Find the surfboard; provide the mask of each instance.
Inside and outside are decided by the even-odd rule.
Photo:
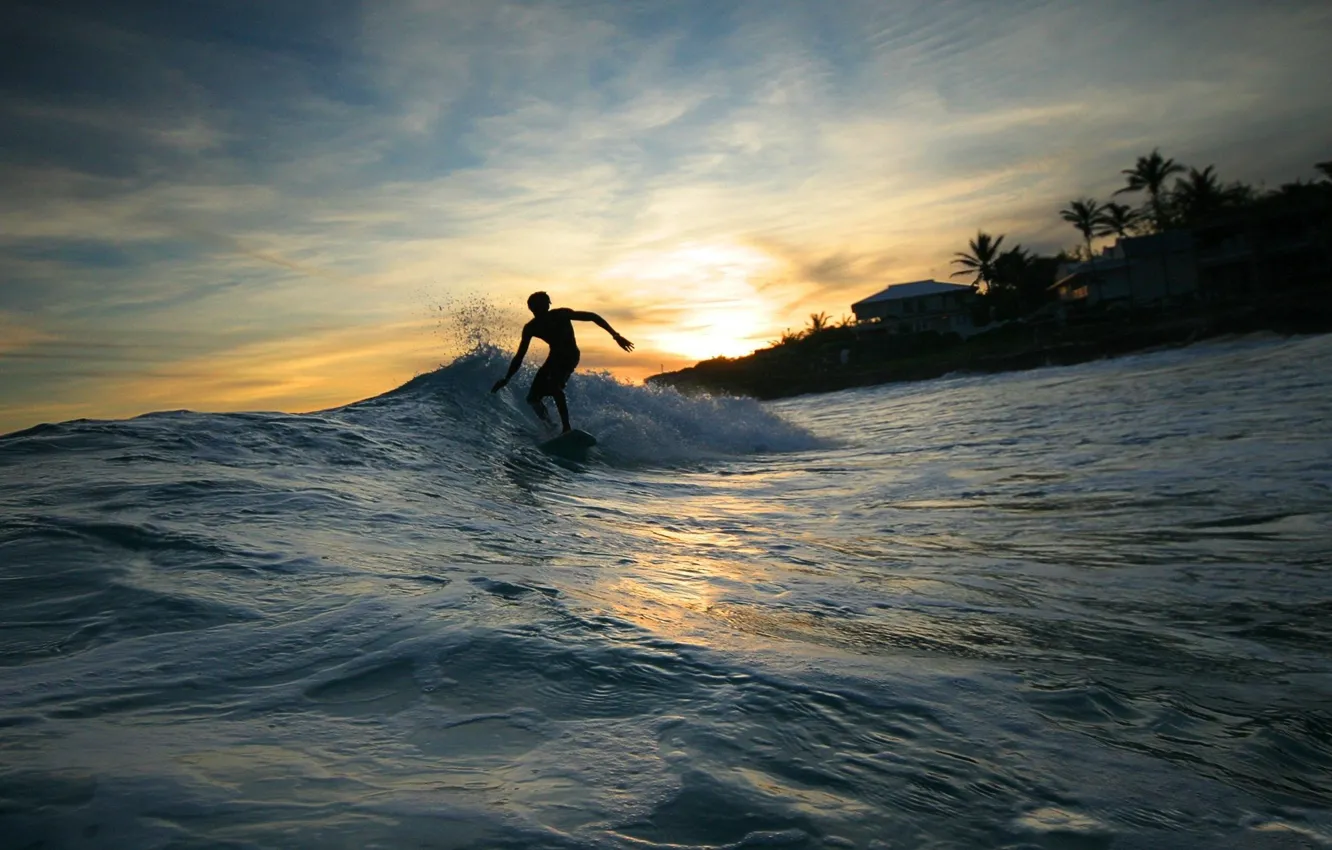
[[[577,428],[539,444],[539,448],[543,451],[554,456],[570,460],[581,461],[586,460],[590,449],[596,445],[596,439],[590,434]]]

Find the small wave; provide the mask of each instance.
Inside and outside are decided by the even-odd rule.
[[[439,454],[475,460],[527,451],[555,432],[534,417],[522,398],[537,369],[528,362],[505,391],[491,393],[492,384],[506,371],[512,355],[492,345],[481,345],[452,361],[380,395],[340,407],[304,414],[265,412],[210,414],[168,410],[119,421],[82,420],[37,426],[0,437],[0,461],[21,463],[33,456],[72,451],[106,453],[107,463],[217,462],[230,467],[275,467],[308,464],[323,467],[412,465],[425,449],[437,460]],[[684,396],[674,390],[629,384],[603,372],[577,372],[566,387],[574,425],[598,437],[597,460],[614,465],[675,464],[757,454],[813,450],[825,446],[815,435],[753,399],[718,396]]]
[[[685,396],[672,389],[629,384],[603,372],[577,372],[566,387],[573,425],[597,436],[600,459],[613,464],[677,463],[774,452],[806,451],[822,447],[822,440],[753,399],[718,396]],[[381,396],[348,406],[345,410],[392,420],[394,405],[414,406],[416,421],[450,429],[449,439],[491,445],[501,435],[515,447],[531,444],[554,433],[543,429],[522,400],[525,388],[536,372],[528,363],[505,391],[493,395],[489,388],[506,371],[511,355],[490,345],[476,349]]]

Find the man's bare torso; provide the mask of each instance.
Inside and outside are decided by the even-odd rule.
[[[572,310],[568,308],[556,308],[530,320],[525,327],[526,333],[547,343],[550,348],[550,357],[567,357],[579,353],[571,318]]]

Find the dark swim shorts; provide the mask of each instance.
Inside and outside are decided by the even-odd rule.
[[[581,353],[575,350],[571,355],[558,357],[552,356],[544,362],[537,372],[528,395],[529,399],[538,399],[553,395],[564,390],[568,380],[578,365]]]

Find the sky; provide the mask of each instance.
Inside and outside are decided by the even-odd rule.
[[[546,290],[557,305],[599,312],[638,347],[623,353],[594,325],[581,325],[582,366],[632,381],[716,355],[740,356],[805,325],[811,312],[845,317],[852,303],[895,282],[950,277],[950,259],[980,228],[1041,252],[1075,246],[1081,238],[1057,213],[1073,197],[1109,198],[1136,158],[1154,149],[1189,165],[1214,164],[1223,179],[1273,186],[1314,175],[1313,164],[1332,157],[1332,5],[1320,0],[1068,0],[281,0],[11,0],[0,24],[0,434],[49,420],[126,417],[158,409],[313,411],[380,394],[453,358],[468,332],[514,350],[528,292]]]

